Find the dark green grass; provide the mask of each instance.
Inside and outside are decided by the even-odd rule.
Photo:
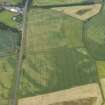
[[[5,29],[0,29],[0,56],[4,56],[8,55],[12,53],[15,53],[16,52],[16,48],[17,50],[19,46],[20,34],[17,30],[17,32],[12,32],[12,30],[10,30],[7,26],[7,30]],[[5,26],[0,25],[0,26],[4,28],[6,26],[4,25]]]

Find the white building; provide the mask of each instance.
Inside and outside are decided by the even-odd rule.
[[[23,14],[23,8],[16,7],[10,6],[3,6],[4,9],[15,13]]]

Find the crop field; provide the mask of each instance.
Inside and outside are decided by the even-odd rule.
[[[28,14],[27,29],[27,40],[26,47],[27,45],[26,53],[26,57],[24,60],[22,69],[23,71],[21,78],[20,92],[19,93],[20,97],[28,97],[51,92],[67,89],[69,88],[78,86],[92,83],[97,82],[97,75],[96,70],[98,70],[100,78],[100,79],[105,77],[105,62],[103,61],[105,52],[104,51],[105,47],[104,46],[104,39],[103,41],[104,33],[104,22],[103,24],[104,18],[104,7],[102,11],[102,12],[87,22],[85,24],[86,29],[83,28],[84,24],[83,22],[79,20],[69,16],[61,12],[54,10],[44,9],[46,10],[40,9],[31,9]],[[95,45],[93,41],[90,40],[92,39],[96,40],[96,44]],[[100,40],[100,42],[102,47],[97,46]],[[88,42],[91,41],[92,42],[91,43]],[[96,50],[93,52],[91,51]],[[94,28],[97,27],[97,29]],[[97,33],[94,32],[97,31]],[[99,23],[99,28],[98,26]]]
[[[67,16],[63,14],[56,11],[50,10],[43,10],[39,9],[35,10],[34,9],[30,11],[29,15],[33,14],[33,16],[29,17],[29,19],[28,24],[32,27],[27,30],[27,33],[31,32],[30,36],[28,37],[32,38],[28,40],[31,42],[34,42],[36,47],[34,47],[34,51],[37,52],[41,50],[42,49],[54,48],[66,46],[70,48],[83,46],[82,39],[82,22],[73,18],[69,16]],[[77,25],[75,29],[75,31],[71,31],[73,30],[74,30],[75,24],[77,24]],[[41,31],[37,31],[40,27]],[[70,33],[71,32],[71,35],[69,35]],[[32,50],[31,47],[30,50]],[[42,34],[44,33],[45,35]],[[34,37],[35,34],[35,39]],[[34,21],[34,25],[33,23]],[[49,25],[49,29],[48,27]],[[38,20],[35,20],[36,19]],[[69,24],[70,23],[72,24]]]
[[[88,52],[88,51],[85,47],[82,40],[82,21],[75,19],[74,18],[58,12],[53,10],[32,9],[34,10],[30,10],[27,25],[28,25],[27,30],[27,41],[26,46],[27,44],[26,55],[26,59],[24,59],[23,66],[23,73],[21,79],[20,93],[20,97],[24,97],[33,96],[44,93],[46,93],[69,88],[81,85],[89,84],[97,81],[96,66],[96,62],[91,56]]]
[[[0,62],[0,104],[3,105],[8,105],[9,101],[11,100],[12,90],[14,82],[15,74],[16,60],[16,56],[7,56],[9,57],[0,58],[1,59]]]
[[[86,26],[87,30],[86,31],[84,40],[89,51],[96,60],[105,60],[105,33],[104,35],[105,31],[104,29],[105,27],[105,19],[104,21],[105,13],[105,9],[104,7],[100,15],[97,16],[92,19],[88,22],[87,22]]]
[[[25,55],[23,61],[21,72],[20,85],[19,91],[17,93],[18,97],[21,98],[36,96],[42,94],[54,92],[58,91],[72,88],[93,83],[97,83],[98,80],[97,69],[99,74],[100,78],[105,78],[105,34],[105,18],[104,20],[105,14],[105,8],[98,14],[91,19],[87,21],[83,22],[82,20],[78,19],[59,11],[53,9],[49,9],[31,8],[28,12],[27,29],[27,33]],[[8,105],[9,100],[10,101],[13,94],[13,90],[15,82],[16,73],[17,55],[17,50],[19,47],[19,43],[20,41],[18,33],[11,31],[8,29],[0,29],[0,86],[0,104],[4,105]],[[17,28],[17,23],[11,19],[15,14],[4,11],[0,11],[0,22],[5,24],[11,27]],[[33,5],[38,4],[42,5],[43,4],[52,4],[82,2],[87,0],[63,0],[59,1],[55,0],[33,0]],[[19,0],[9,0],[14,4],[19,2]],[[78,103],[72,102],[74,105]],[[2,55],[5,54],[5,57]],[[78,100],[81,101],[83,100]]]

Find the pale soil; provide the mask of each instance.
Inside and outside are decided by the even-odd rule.
[[[101,81],[104,93],[105,95],[105,79],[102,79]]]
[[[43,95],[36,96],[32,97],[24,98],[19,100],[19,104],[17,105],[49,105],[55,103],[65,102],[79,100],[83,99],[96,97],[97,99],[97,101],[92,105],[98,105],[100,104],[102,100],[101,101],[101,96],[99,88],[97,84],[88,84],[90,85],[86,85],[77,87],[70,89],[65,90],[51,93]]]
[[[96,15],[100,12],[102,5],[100,4],[93,4],[95,5],[81,6],[67,7],[53,8],[54,10],[59,11],[67,15],[69,15],[76,18],[84,21]]]
[[[51,104],[49,105],[93,105],[97,99],[96,97],[92,97],[90,98],[83,99],[72,101],[64,102]]]

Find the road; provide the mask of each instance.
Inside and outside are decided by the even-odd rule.
[[[10,105],[17,105],[17,95],[19,88],[20,82],[21,70],[23,61],[23,57],[25,52],[26,38],[26,31],[27,25],[26,24],[27,18],[28,4],[30,0],[27,0],[25,4],[24,10],[23,13],[23,17],[24,15],[23,19],[23,23],[22,34],[21,45],[19,51],[17,62],[16,71],[15,85],[14,89],[13,90],[13,95],[11,100]]]

